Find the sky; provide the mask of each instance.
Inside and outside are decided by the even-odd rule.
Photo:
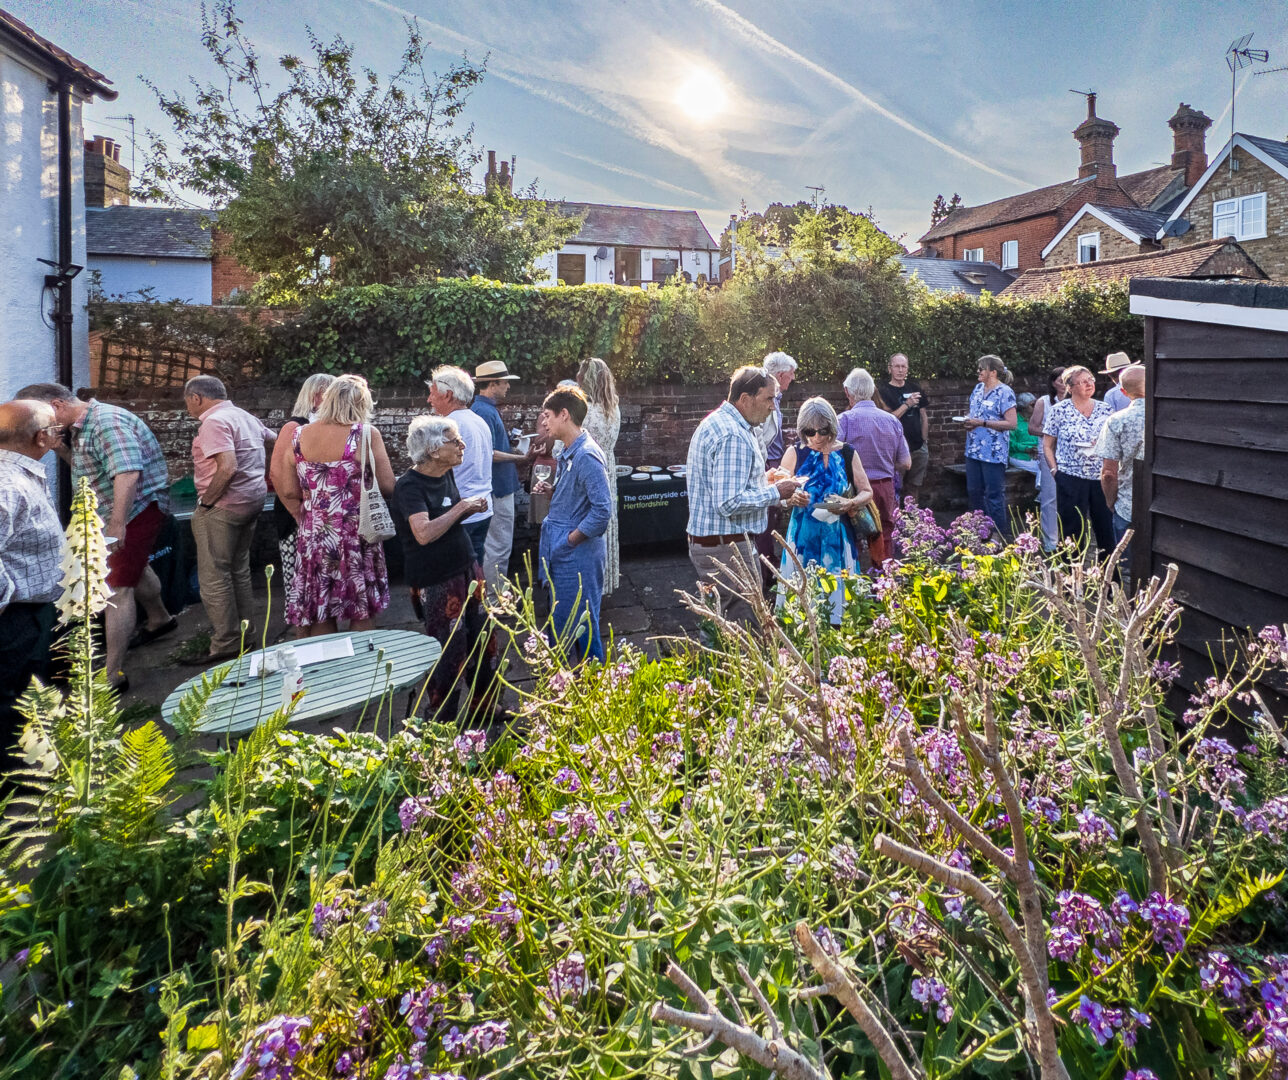
[[[326,40],[338,35],[355,45],[358,62],[387,74],[396,68],[411,17],[432,43],[431,62],[444,68],[465,53],[488,70],[464,113],[478,147],[517,158],[516,180],[551,198],[697,210],[716,237],[732,211],[815,197],[873,212],[881,225],[913,248],[939,192],[973,205],[1071,178],[1080,158],[1071,132],[1085,116],[1085,102],[1070,90],[1098,92],[1098,114],[1119,124],[1115,158],[1120,175],[1170,161],[1172,135],[1165,123],[1182,100],[1215,119],[1207,143],[1212,156],[1230,136],[1231,75],[1223,57],[1231,40],[1250,32],[1271,57],[1258,71],[1288,65],[1288,4],[1280,0],[1019,0],[814,0],[807,4],[754,0],[240,0],[238,11],[263,58],[308,53],[306,26]],[[129,124],[118,117],[133,113],[141,146],[147,129],[169,132],[145,79],[170,92],[216,72],[200,43],[199,0],[0,0],[7,10],[114,81],[120,97],[86,109],[84,130],[123,141],[122,162],[129,165]],[[1288,70],[1236,77],[1237,130],[1282,139],[1288,136]]]

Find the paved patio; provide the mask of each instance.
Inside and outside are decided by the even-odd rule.
[[[679,604],[675,590],[694,590],[693,570],[685,549],[678,545],[661,545],[655,549],[631,549],[623,553],[621,587],[604,600],[601,611],[604,636],[618,642],[628,642],[654,656],[660,652],[658,639],[687,633],[696,626],[696,619]],[[132,685],[122,701],[137,721],[149,710],[158,717],[161,703],[181,683],[202,669],[178,664],[170,656],[186,641],[211,629],[200,603],[189,606],[179,617],[179,631],[128,653],[125,669]],[[279,576],[272,581],[271,601],[262,576],[257,576],[257,633],[262,632],[263,614],[268,609],[268,642],[290,641],[289,629],[284,622],[284,599]],[[391,605],[377,621],[378,628],[420,631],[406,588],[399,583],[391,583]],[[521,653],[511,648],[505,657],[507,681],[522,688],[530,679]],[[331,720],[317,726],[328,730],[344,722]],[[507,705],[514,707],[518,697],[510,690]]]

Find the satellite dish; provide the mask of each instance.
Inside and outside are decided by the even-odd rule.
[[[606,260],[609,256],[609,249],[605,246],[599,246],[594,256],[594,260]]]
[[[1166,224],[1163,230],[1164,237],[1180,237],[1192,229],[1192,224],[1183,218],[1179,218]]]

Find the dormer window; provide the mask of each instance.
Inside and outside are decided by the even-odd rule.
[[[1266,237],[1266,196],[1264,192],[1238,198],[1213,202],[1213,238],[1229,236],[1240,241]]]
[[[1082,264],[1098,261],[1100,250],[1100,232],[1095,232],[1078,235],[1078,263]]]
[[[981,247],[964,250],[963,257],[965,261],[978,262],[984,261],[984,249]]]
[[[1002,243],[1001,248],[1001,268],[1005,270],[1010,269],[1014,269],[1018,267],[1018,240],[1010,240]]]

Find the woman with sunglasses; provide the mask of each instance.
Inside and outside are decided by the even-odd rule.
[[[780,465],[792,475],[806,477],[805,483],[786,502],[793,508],[785,541],[804,565],[815,565],[839,578],[830,599],[832,623],[840,624],[846,596],[842,574],[855,574],[858,563],[857,538],[846,516],[872,500],[872,489],[858,456],[851,447],[838,440],[838,419],[831,405],[821,396],[807,399],[799,410],[796,426],[798,442],[785,451]],[[782,575],[790,578],[794,571],[793,561],[785,550],[782,563]]]

